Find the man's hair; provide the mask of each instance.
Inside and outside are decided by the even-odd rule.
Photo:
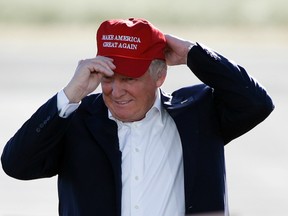
[[[148,69],[149,72],[151,76],[154,80],[159,80],[157,79],[164,75],[165,76],[167,72],[167,65],[165,61],[156,59],[152,61]]]

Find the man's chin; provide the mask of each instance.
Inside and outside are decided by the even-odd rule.
[[[120,121],[130,123],[128,122],[133,122],[142,120],[145,117],[137,117],[137,115],[130,115],[132,114],[128,109],[128,113],[124,114],[116,114],[118,115],[114,114],[113,116],[114,118]]]

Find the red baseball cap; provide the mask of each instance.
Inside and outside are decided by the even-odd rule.
[[[164,50],[166,46],[166,40],[164,34],[161,32],[147,20],[136,18],[131,18],[127,19],[115,19],[104,21],[100,26],[97,32],[97,49],[98,47],[97,55],[99,55],[113,58],[116,67],[115,72],[128,77],[137,78],[143,75],[148,69],[152,60],[156,59],[165,60]]]

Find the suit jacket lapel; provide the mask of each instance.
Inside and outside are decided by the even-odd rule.
[[[91,133],[95,140],[97,144],[101,146],[103,150],[109,159],[114,172],[118,206],[118,212],[121,211],[121,192],[122,188],[121,169],[121,162],[122,158],[121,152],[119,149],[119,145],[117,128],[117,124],[112,120],[108,119],[108,111],[105,105],[101,93],[94,101],[92,104],[88,104],[86,108],[90,113],[85,120],[86,125],[88,129]]]
[[[175,123],[179,133],[181,141],[183,152],[184,173],[185,191],[185,201],[186,211],[190,211],[189,210],[193,204],[193,190],[194,184],[195,172],[190,172],[197,169],[197,158],[200,156],[196,154],[200,142],[199,139],[199,126],[198,109],[195,104],[195,100],[191,95],[189,98],[185,97],[175,97],[175,95],[168,95],[162,92],[161,100],[164,107],[173,119]],[[189,109],[189,112],[184,110]],[[192,108],[196,111],[191,111]]]

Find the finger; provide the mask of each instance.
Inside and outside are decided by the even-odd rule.
[[[113,63],[113,59],[105,57],[95,57],[97,58],[88,59],[79,61],[78,70],[79,71],[83,71],[87,70],[87,72],[91,74],[96,72],[99,73],[103,73],[108,76],[112,76],[114,74],[113,70],[116,68],[114,64]]]
[[[116,67],[113,62],[114,60],[112,58],[101,56],[96,56],[95,61],[100,63],[101,64],[105,65],[103,66],[107,66],[111,69],[114,70]]]
[[[91,72],[92,73],[102,74],[106,76],[113,76],[114,74],[113,69],[112,71],[111,67],[106,64],[102,62],[100,63],[91,63],[93,64],[89,65],[89,69]]]
[[[92,60],[95,65],[96,69],[97,72],[101,72],[111,76],[115,73],[112,71],[116,69],[116,67],[113,62],[113,59],[106,57],[101,56],[97,56],[96,58]]]

